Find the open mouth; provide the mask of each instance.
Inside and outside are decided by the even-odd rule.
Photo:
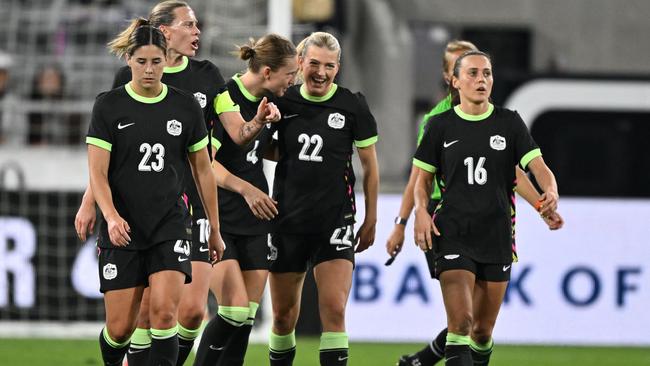
[[[197,50],[199,46],[199,39],[195,39],[197,40],[194,40],[191,44],[193,50]]]
[[[328,80],[327,78],[311,77],[310,79],[313,85],[317,87],[321,87],[325,86]]]
[[[488,90],[484,87],[480,87],[476,89],[478,92],[485,92]]]

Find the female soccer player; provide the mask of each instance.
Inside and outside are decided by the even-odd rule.
[[[416,215],[415,240],[421,249],[435,252],[434,267],[435,275],[440,282],[448,320],[445,355],[447,365],[487,365],[493,344],[491,335],[508,282],[513,258],[510,198],[515,174],[513,167],[518,164],[523,169],[530,169],[544,192],[540,204],[547,207],[556,207],[558,198],[555,178],[542,159],[540,151],[517,113],[491,105],[489,99],[493,82],[490,57],[486,54],[478,51],[469,51],[456,59],[451,85],[459,91],[460,105],[433,118],[414,157],[414,164],[419,170],[415,188]],[[432,222],[426,208],[435,171],[442,175],[446,186]],[[470,347],[480,356],[472,359]]]
[[[339,67],[341,49],[335,37],[328,33],[317,32],[304,39],[298,48],[299,62],[305,84],[290,88],[280,102],[279,106],[285,116],[278,126],[279,161],[276,170],[274,188],[274,197],[278,203],[278,214],[272,240],[270,285],[274,315],[270,343],[270,365],[291,365],[295,354],[295,328],[299,313],[301,291],[306,271],[311,263],[318,290],[319,310],[323,329],[320,346],[320,365],[346,365],[348,357],[348,338],[345,332],[345,309],[351,284],[355,247],[358,253],[372,245],[375,237],[376,209],[379,180],[377,159],[374,145],[377,140],[377,126],[362,94],[352,92],[334,83]],[[357,235],[353,233],[355,210],[354,186],[355,178],[351,161],[353,144],[357,148],[363,169],[363,186],[365,199],[366,215]]]
[[[458,92],[449,86],[453,71],[453,67],[457,58],[465,52],[479,50],[473,43],[462,40],[455,40],[447,43],[443,56],[442,69],[443,80],[450,90],[446,97],[439,102],[433,109],[424,116],[419,126],[417,141],[418,146],[429,121],[433,116],[447,111],[458,103]],[[394,258],[402,249],[404,241],[404,230],[414,205],[413,189],[417,176],[417,169],[412,169],[402,197],[399,213],[395,219],[394,227],[386,243],[386,248],[389,255]],[[401,356],[398,362],[398,366],[409,366],[413,365],[432,366],[444,357],[444,348],[446,341],[447,330],[443,329],[433,341],[414,354]],[[533,206],[541,197],[526,175],[520,168],[516,168],[517,178],[516,192]],[[552,231],[562,227],[563,223],[562,217],[550,207],[546,207],[542,214],[542,218]],[[441,192],[436,175],[433,182],[431,199],[426,209],[431,214],[440,201]],[[430,250],[425,255],[433,278],[433,254]],[[515,207],[513,203],[513,220]]]
[[[210,228],[208,250],[213,261],[220,259],[224,248],[219,232],[217,198],[214,190],[215,182],[207,152],[208,138],[200,108],[192,96],[161,82],[166,56],[166,42],[163,33],[141,18],[131,33],[125,51],[127,63],[131,69],[132,80],[124,86],[102,94],[96,100],[87,139],[91,189],[104,217],[98,238],[101,290],[105,296],[106,325],[99,338],[102,355],[105,365],[120,365],[136,325],[138,310],[145,286],[150,288],[150,318],[152,339],[149,363],[155,365],[175,365],[178,357],[177,314],[184,283],[191,281],[190,251],[191,229],[190,215],[183,196],[185,166],[189,160],[200,196],[203,201]]]
[[[186,2],[172,0],[159,3],[153,8],[148,16],[149,23],[163,32],[168,45],[167,54],[168,63],[164,70],[162,81],[167,84],[191,93],[199,103],[203,111],[206,127],[211,130],[214,118],[211,102],[216,96],[219,89],[225,84],[218,67],[209,61],[200,61],[193,59],[197,52],[201,33],[194,12]],[[194,341],[198,337],[206,306],[206,299],[209,287],[210,266],[206,240],[207,219],[195,186],[189,179],[186,188],[193,218],[193,235],[191,248],[192,276],[193,280],[187,287],[179,308],[179,337],[180,347],[178,365],[182,365],[191,351]],[[127,355],[130,366],[148,365],[148,350],[151,343],[149,328],[148,291],[145,292],[140,312],[138,325],[131,342],[131,350]],[[88,229],[93,230],[95,215],[95,203],[91,191],[88,187],[75,221],[75,226],[81,239],[84,240]],[[128,38],[135,26],[136,20],[109,45],[115,54],[121,57],[128,42]],[[233,128],[238,128],[242,138],[237,142],[244,144],[254,137],[259,130],[250,130],[241,118],[233,122]],[[131,70],[126,66],[118,70],[112,88],[120,87],[130,81]],[[277,109],[273,104],[262,107],[258,120],[265,120],[272,114],[279,116]],[[191,173],[190,167],[186,164],[185,175],[189,177]],[[279,119],[271,116],[271,121]]]
[[[216,161],[221,163],[231,174],[216,170],[219,185],[227,189],[219,189],[220,224],[226,247],[223,259],[213,267],[211,277],[211,288],[219,303],[218,313],[205,328],[194,365],[243,365],[248,339],[268,276],[269,256],[268,235],[271,229],[270,221],[277,213],[276,203],[268,196],[268,187],[262,165],[262,158],[273,137],[269,128],[263,128],[256,138],[243,148],[234,142],[238,137],[236,120],[244,118],[262,126],[266,123],[255,119],[256,112],[261,104],[266,103],[267,97],[280,97],[293,84],[298,68],[295,46],[289,40],[274,34],[270,34],[239,48],[239,57],[248,62],[248,70],[242,75],[236,74],[220,92],[214,102],[215,111],[219,118],[213,131],[212,143]]]

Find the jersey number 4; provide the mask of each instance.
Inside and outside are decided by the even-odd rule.
[[[467,166],[467,174],[468,184],[473,185],[473,184],[484,185],[487,181],[487,170],[483,166],[486,160],[486,157],[480,157],[475,167],[474,162],[474,157],[467,157],[464,161],[464,165]]]
[[[305,161],[316,162],[323,162],[323,157],[319,155],[320,152],[323,146],[323,140],[321,136],[317,134],[310,136],[304,133],[298,136],[298,142],[303,144],[302,148],[299,154],[299,160]],[[312,144],[314,147],[310,154],[307,154]]]
[[[163,145],[159,143],[155,143],[153,146],[147,143],[142,143],[140,146],[139,151],[144,154],[138,166],[138,170],[147,172],[152,170],[158,172],[162,171],[164,167],[164,163],[165,149]],[[150,161],[153,154],[156,161]]]

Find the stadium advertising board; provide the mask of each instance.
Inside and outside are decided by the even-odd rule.
[[[561,199],[560,211],[566,221],[565,228],[555,232],[549,231],[539,217],[523,200],[519,199],[516,229],[519,262],[513,265],[512,280],[495,329],[494,339],[502,343],[587,344],[650,344],[647,331],[650,327],[650,316],[646,308],[650,302],[650,247],[647,242],[650,237],[650,200]],[[383,266],[388,257],[384,245],[394,225],[388,224],[399,210],[400,196],[383,194],[379,203],[379,222],[375,246],[356,257],[356,270],[346,318],[351,339],[374,341],[423,341],[431,339],[447,324],[438,282],[431,279],[422,253],[413,242],[413,217],[407,225],[405,247],[390,267]]]

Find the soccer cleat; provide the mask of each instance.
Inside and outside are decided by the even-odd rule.
[[[399,359],[397,364],[395,365],[398,366],[423,366],[419,359],[416,355],[402,355]]]

